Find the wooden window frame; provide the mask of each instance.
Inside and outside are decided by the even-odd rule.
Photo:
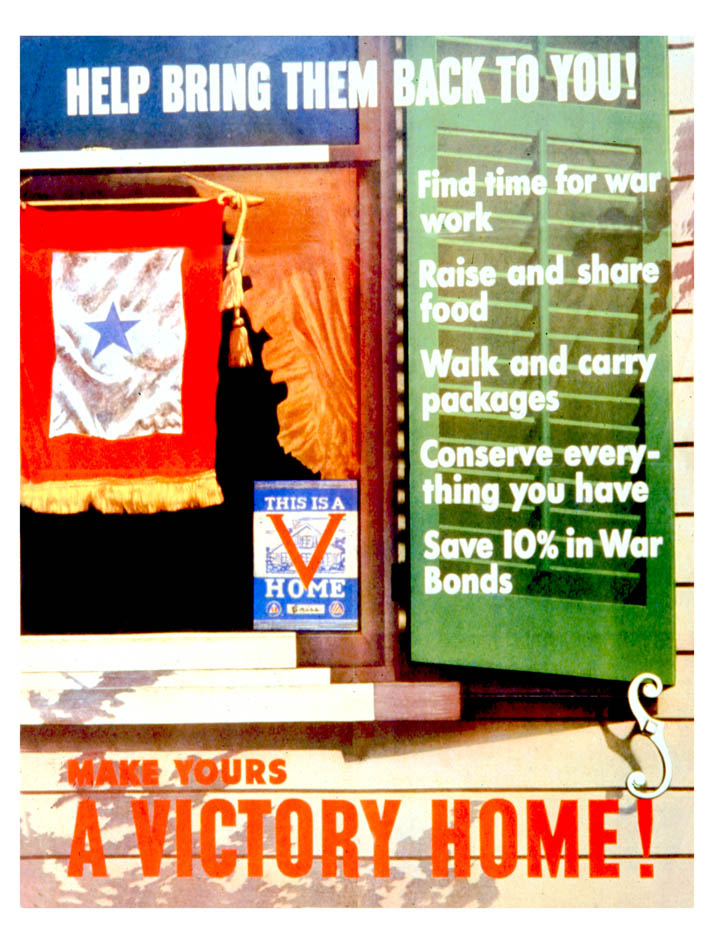
[[[360,38],[359,61],[377,59],[379,74],[379,107],[358,109],[359,143],[330,147],[330,164],[348,164],[358,169],[360,327],[359,332],[360,422],[360,609],[359,632],[347,634],[306,632],[298,634],[298,663],[302,665],[328,665],[338,667],[374,667],[378,676],[394,677],[392,653],[396,628],[396,612],[392,597],[391,575],[394,562],[395,534],[393,492],[396,458],[396,335],[393,315],[394,305],[395,226],[394,221],[394,112],[391,107],[392,59],[389,38]],[[375,670],[358,673],[360,680],[375,676]]]

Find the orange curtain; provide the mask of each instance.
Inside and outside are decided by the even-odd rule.
[[[265,196],[265,204],[249,212],[245,230],[245,274],[250,275],[254,286],[246,295],[245,304],[254,331],[266,330],[271,339],[263,347],[263,362],[274,382],[287,384],[287,397],[278,407],[279,441],[284,450],[326,479],[356,478],[359,473],[359,427],[357,175],[351,168],[295,169],[236,174],[236,187]]]

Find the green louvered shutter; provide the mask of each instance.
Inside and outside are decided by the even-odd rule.
[[[647,669],[673,683],[674,615],[669,225],[666,43],[661,38],[536,38],[440,39],[419,37],[407,40],[407,56],[418,64],[423,58],[486,56],[481,78],[487,102],[468,106],[413,106],[406,109],[411,611],[412,658],[420,661],[626,680]],[[422,393],[472,388],[473,378],[428,379],[420,351],[448,350],[464,356],[481,345],[497,356],[498,379],[482,380],[483,388],[558,390],[560,408],[513,418],[507,414],[442,413],[422,419]],[[604,50],[638,54],[637,95],[605,103],[556,102],[548,54]],[[439,266],[492,265],[499,275],[488,292],[488,320],[464,324],[423,322],[420,310],[419,259],[433,259]],[[649,456],[636,474],[617,466],[580,466],[587,481],[646,481],[651,495],[647,502],[574,503],[575,469],[564,464],[566,445],[646,444]],[[417,198],[417,171],[438,168],[441,177],[462,178],[475,166],[478,198],[491,215],[492,232],[426,234],[419,215],[455,209],[474,210],[472,197]],[[419,452],[427,439],[452,447],[547,443],[554,451],[550,468],[424,468]],[[538,101],[501,103],[499,71],[487,68],[496,55],[536,54],[541,66],[541,89]],[[596,251],[603,262],[657,262],[661,276],[655,284],[579,285],[575,273]],[[511,593],[425,592],[425,565],[456,575],[488,572],[493,562],[513,576]],[[500,483],[500,504],[490,512],[475,504],[425,504],[423,486],[439,472],[444,483]],[[639,383],[639,374],[583,378],[576,366],[582,354],[657,354],[647,384]],[[437,531],[442,539],[490,536],[495,543],[493,560],[425,559],[425,533]],[[598,533],[629,529],[633,536],[663,537],[656,558],[604,557]],[[487,170],[508,175],[546,175],[549,189],[540,196],[487,197],[482,182]],[[568,376],[513,377],[508,366],[514,354],[557,354],[567,345]],[[551,266],[560,254],[564,258],[564,284],[518,287],[509,285],[505,273],[514,264]],[[526,505],[514,512],[508,482],[534,482],[565,486],[565,501]],[[637,171],[660,172],[663,179],[652,194],[610,194],[604,175]],[[598,174],[591,194],[557,195],[553,175],[561,163],[571,172]],[[503,560],[504,534],[526,530],[538,539],[533,556]],[[433,290],[433,301],[472,300],[481,296],[481,287]],[[567,535],[592,539],[593,557],[576,557]],[[545,546],[552,532],[558,557],[549,556]]]

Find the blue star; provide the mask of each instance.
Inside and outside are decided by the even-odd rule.
[[[124,321],[120,320],[114,303],[112,302],[108,315],[104,321],[85,323],[99,333],[100,337],[96,348],[93,354],[95,356],[111,344],[115,344],[132,353],[131,348],[126,337],[126,332],[139,322],[135,321]]]

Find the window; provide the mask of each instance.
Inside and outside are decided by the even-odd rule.
[[[217,507],[142,515],[103,515],[93,510],[77,515],[50,515],[22,509],[23,631],[27,634],[67,634],[245,630],[252,626],[252,483],[259,479],[356,478],[360,481],[360,628],[358,633],[301,633],[298,639],[298,664],[346,666],[384,665],[385,635],[391,633],[395,617],[389,588],[391,557],[391,409],[384,403],[390,396],[393,334],[383,321],[392,295],[390,256],[392,165],[391,115],[381,109],[360,108],[353,143],[331,144],[319,164],[273,163],[267,166],[153,167],[148,171],[105,169],[65,171],[27,168],[22,196],[27,201],[134,196],[196,197],[212,190],[181,173],[184,169],[220,185],[262,196],[266,203],[248,215],[245,273],[253,282],[245,297],[254,346],[263,367],[227,369],[222,349],[217,409],[217,472],[227,501]],[[305,402],[303,379],[284,370],[286,340],[272,341],[286,317],[314,300],[330,309],[332,340],[339,346],[344,383],[323,381],[333,399],[318,436],[301,436],[300,422],[318,412],[315,400]],[[385,40],[353,40],[361,60],[379,59],[383,88],[390,80]],[[309,555],[311,535],[304,535],[304,547]],[[226,250],[232,234],[227,220]],[[281,47],[271,51],[280,60]]]

